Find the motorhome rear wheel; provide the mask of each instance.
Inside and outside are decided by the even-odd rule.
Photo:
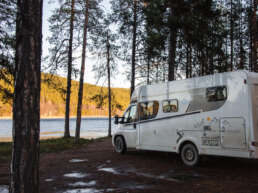
[[[182,148],[181,153],[180,151],[181,157],[181,158],[184,164],[188,166],[193,167],[197,165],[199,161],[199,157],[198,152],[196,148],[193,144],[189,143],[187,144],[185,144]]]

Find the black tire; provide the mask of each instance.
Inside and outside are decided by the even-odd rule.
[[[117,136],[115,139],[114,143],[115,145],[114,150],[115,148],[115,152],[122,154],[124,154],[126,151],[127,150],[125,142],[122,136]]]
[[[199,156],[198,152],[196,148],[193,144],[189,143],[188,143],[186,144],[182,147],[180,154],[181,158],[181,159],[185,165],[189,167],[193,167],[197,165],[199,162]]]

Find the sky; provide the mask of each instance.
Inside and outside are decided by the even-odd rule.
[[[43,57],[47,56],[48,54],[48,49],[49,45],[47,41],[47,37],[50,36],[48,19],[51,15],[52,11],[59,6],[58,0],[45,0],[43,4],[43,53]],[[111,80],[111,86],[113,87],[128,88],[130,87],[130,81],[126,79],[125,71],[123,66],[120,64],[118,68],[118,72],[115,77],[114,76]],[[92,71],[92,67],[94,63],[93,60],[88,59],[88,61],[86,57],[86,65],[84,81],[85,82],[93,84],[97,84],[97,80],[95,79],[95,75]],[[110,9],[110,5],[109,0],[103,0],[102,6],[103,5],[107,11]],[[107,85],[107,81],[103,80],[98,82],[98,85],[103,86]],[[80,68],[80,61],[78,65],[78,68]],[[61,73],[60,74],[60,75],[65,76],[65,74]]]

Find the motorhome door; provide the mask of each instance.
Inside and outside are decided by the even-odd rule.
[[[230,117],[226,118],[222,118],[220,122],[220,128],[221,140],[221,144],[223,148],[240,149],[244,149],[246,146],[245,124],[245,119],[243,118],[233,117]]]
[[[136,138],[137,120],[138,119],[137,112],[137,106],[134,104],[128,108],[124,114],[124,120],[123,124],[124,136],[126,138],[126,142],[132,144],[136,144]]]

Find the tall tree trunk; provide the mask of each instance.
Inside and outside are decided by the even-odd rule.
[[[189,73],[190,74],[189,70],[190,68],[190,48],[189,43],[187,43],[186,48],[186,53],[187,51],[186,56],[187,54],[186,59],[186,78],[189,78],[190,77]]]
[[[233,38],[234,32],[233,34],[234,30],[233,15],[233,4],[232,0],[231,1],[231,11],[230,15],[231,13],[230,18],[230,45],[231,43],[230,48],[231,48],[230,53],[230,71],[233,71],[233,58],[234,50],[233,52],[234,46],[234,36]]]
[[[213,51],[214,47],[214,41],[213,30],[212,30],[211,37],[211,41],[210,45],[211,43],[210,49],[210,53],[211,51],[210,58],[209,55],[207,56],[209,57],[210,61],[209,72],[210,74],[214,74],[214,49]],[[213,27],[212,25],[212,29],[213,29],[215,29]]]
[[[189,62],[189,78],[193,77],[192,76],[192,47],[190,44],[190,49]]]
[[[252,62],[253,58],[252,56],[253,52],[253,43],[252,30],[252,26],[251,21],[250,23],[251,18],[249,18],[249,27],[248,25],[249,29],[249,34],[248,32],[249,36],[249,39],[250,37],[249,42],[249,69],[250,71],[254,71],[253,64],[252,65],[253,60]]]
[[[110,66],[110,51],[109,36],[107,36],[107,66],[108,82],[108,102],[109,118],[109,122],[108,133],[108,137],[111,137],[111,81]]]
[[[244,57],[245,57],[243,45],[242,29],[242,9],[241,11],[239,21],[239,33],[238,31],[239,35],[239,69],[244,69]],[[242,0],[239,0],[238,3],[239,8],[243,9],[242,8]]]
[[[240,58],[239,65],[239,69],[244,69],[244,54],[243,41],[241,37],[240,39]]]
[[[18,0],[17,4],[16,37],[15,78],[16,76],[13,106],[13,135],[12,158],[10,169],[10,182],[9,193],[39,193],[39,145],[40,123],[40,104],[41,58],[42,34],[42,8],[43,0]]]
[[[168,68],[168,81],[172,81],[175,80],[175,65],[176,53],[177,37],[177,29],[176,29],[171,26],[170,25],[170,30],[169,47],[169,56],[168,63],[169,61]],[[173,10],[174,9],[170,8],[170,17],[173,17]]]
[[[132,49],[132,60],[131,77],[131,93],[130,93],[132,97],[132,94],[135,88],[135,64],[136,58],[135,60],[136,54],[136,39],[137,33],[136,35],[137,31],[137,8],[138,0],[134,0],[133,3],[133,32]]]
[[[257,36],[258,38],[257,23],[256,13],[257,11],[257,0],[253,0],[253,7],[252,24],[252,33],[253,47],[252,52],[253,50],[252,57],[252,64],[255,72],[258,72],[257,54],[257,49],[258,41]]]
[[[150,83],[150,54],[148,51],[147,62],[147,85],[151,84]]]
[[[77,115],[76,123],[76,127],[75,142],[78,143],[80,138],[81,119],[82,109],[83,88],[84,77],[85,67],[86,54],[87,38],[88,21],[89,13],[89,0],[86,0],[86,4],[85,17],[83,33],[83,42],[82,55],[81,66],[80,79],[78,95]]]
[[[170,28],[170,32],[169,49],[169,57],[168,61],[169,59],[168,72],[168,81],[172,81],[175,80],[175,67],[176,51],[176,46],[177,42],[176,41],[177,35],[177,31],[174,29]]]
[[[70,103],[71,87],[71,83],[72,65],[72,57],[73,39],[74,19],[74,8],[75,0],[72,0],[71,3],[71,9],[70,26],[70,35],[69,42],[68,59],[68,67],[67,82],[66,99],[66,104],[65,121],[65,129],[64,136],[65,138],[69,138],[70,136],[69,122],[70,116]]]

